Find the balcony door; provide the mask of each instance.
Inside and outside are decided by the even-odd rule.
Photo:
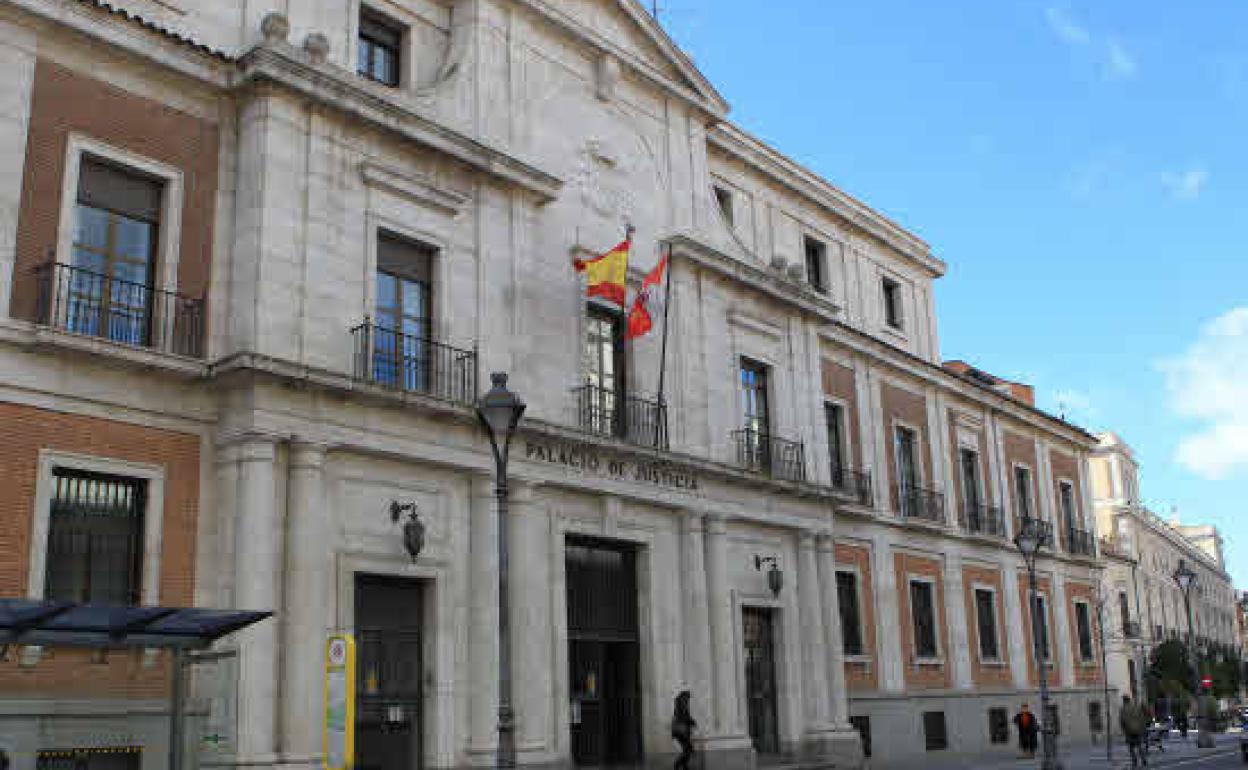
[[[374,376],[379,383],[408,390],[429,391],[434,370],[431,347],[431,275],[433,250],[426,246],[386,234],[379,234],[377,249],[376,296],[376,338],[374,344]]]
[[[54,317],[46,320],[67,330],[137,346],[149,345],[152,326],[152,292],[162,190],[162,183],[83,155],[80,166],[70,265],[53,275]]]
[[[623,317],[620,313],[592,304],[588,309],[583,368],[585,380],[579,404],[581,426],[586,429],[603,435],[624,436],[627,430],[624,419],[626,412],[622,407],[625,400],[625,357]]]
[[[768,369],[766,365],[744,358],[740,362],[740,379],[743,438],[739,445],[743,455],[744,465],[757,470],[770,470],[771,465],[770,448],[769,384]]]

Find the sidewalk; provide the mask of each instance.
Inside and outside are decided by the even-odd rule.
[[[1239,734],[1215,734],[1216,747],[1212,749],[1197,749],[1194,735],[1185,741],[1177,738],[1165,741],[1165,752],[1149,751],[1149,768],[1162,768],[1191,759],[1221,754],[1229,755],[1239,751]],[[1120,739],[1115,741],[1112,750],[1112,761],[1107,760],[1104,744],[1084,745],[1074,747],[1059,746],[1059,759],[1064,770],[1101,770],[1130,768],[1130,759],[1125,745]],[[923,767],[938,770],[1032,770],[1040,765],[1039,755],[1031,760],[1015,757],[947,757],[939,759],[932,758],[923,763]],[[882,770],[890,766],[870,763],[869,768]]]

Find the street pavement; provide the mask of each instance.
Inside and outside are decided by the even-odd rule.
[[[1240,735],[1236,733],[1215,735],[1216,748],[1198,750],[1194,734],[1185,741],[1176,737],[1165,742],[1165,752],[1149,751],[1149,768],[1191,768],[1195,770],[1224,770],[1247,767],[1240,756],[1239,741]],[[936,770],[1030,770],[1041,767],[1039,756],[1031,760],[1017,757],[1003,756],[994,758],[972,757],[933,757],[919,765],[912,762],[902,765],[869,764],[870,770],[891,770],[904,767],[921,767]],[[1105,746],[1101,744],[1060,748],[1059,759],[1064,770],[1117,770],[1131,767],[1130,760],[1125,744],[1119,739],[1112,748],[1112,759],[1107,759]]]

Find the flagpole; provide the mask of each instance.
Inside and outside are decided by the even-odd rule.
[[[670,243],[667,247],[667,262],[665,270],[665,291],[663,321],[663,334],[661,343],[659,375],[657,397],[660,412],[661,428],[661,448],[668,448],[668,430],[667,407],[665,396],[665,384],[666,356],[668,341],[669,319],[671,300],[671,278],[673,267]]]

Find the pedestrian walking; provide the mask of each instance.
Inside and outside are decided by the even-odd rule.
[[[1020,712],[1012,719],[1017,729],[1020,751],[1029,758],[1034,758],[1037,748],[1037,739],[1039,728],[1036,716],[1030,711],[1028,703],[1023,703]]]
[[[1125,737],[1133,768],[1148,766],[1146,737],[1150,721],[1148,713],[1142,705],[1133,702],[1129,695],[1124,695],[1119,717],[1119,723]]]
[[[673,766],[673,770],[689,770],[694,753],[692,737],[697,724],[691,714],[690,707],[691,693],[687,690],[679,693],[675,699],[673,715],[671,725],[671,735],[680,748],[680,753]]]

